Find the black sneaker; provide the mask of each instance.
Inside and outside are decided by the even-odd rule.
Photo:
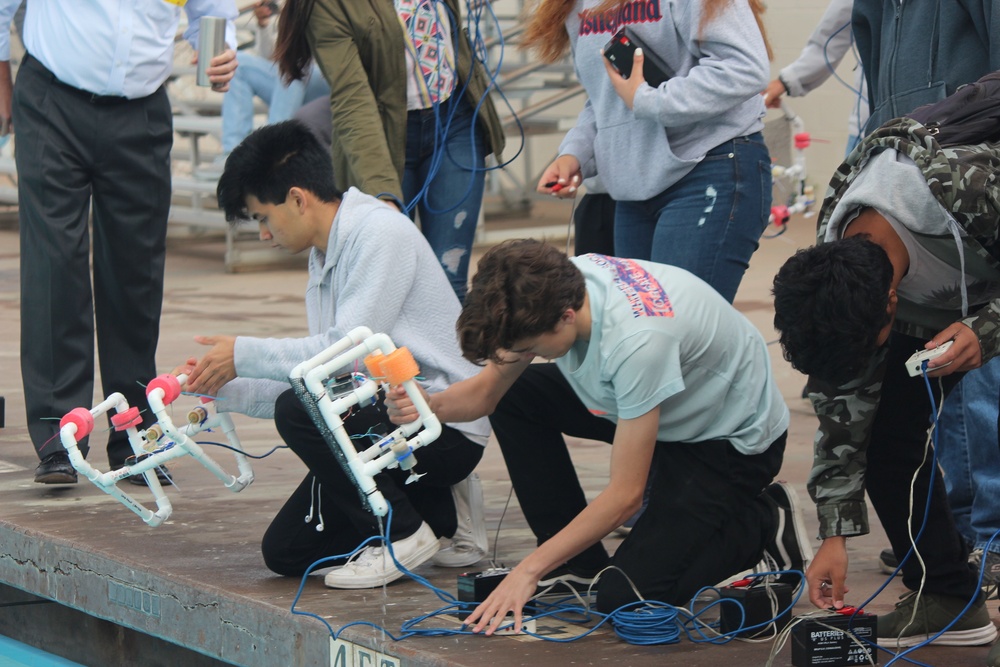
[[[882,550],[879,556],[879,570],[883,573],[889,575],[896,574],[897,576],[901,575],[901,570],[897,571],[899,564],[894,552],[890,547]]]
[[[161,485],[173,485],[173,480],[169,470],[165,465],[160,465],[155,468],[157,478]],[[148,483],[144,474],[137,474],[127,478],[128,482],[134,485],[141,486],[148,486]]]
[[[955,621],[968,602],[967,598],[925,592],[918,597],[916,591],[909,591],[903,595],[893,611],[878,617],[878,643],[886,649],[893,650],[917,645],[937,634],[954,621],[949,630],[941,634],[933,643],[938,645],[959,646],[973,646],[989,644],[996,638],[998,633],[987,612],[985,595],[980,591],[976,600],[962,616]]]
[[[77,484],[77,472],[70,462],[68,455],[65,451],[56,451],[44,457],[36,467],[34,475],[34,482],[44,484]]]
[[[813,556],[813,549],[807,537],[798,496],[795,490],[785,482],[771,483],[764,491],[764,495],[771,499],[776,505],[777,526],[774,539],[765,547],[765,553],[779,570],[797,570],[804,573]],[[803,579],[796,576],[783,576],[778,578],[780,582],[795,585],[801,584]]]
[[[567,588],[582,592],[586,592],[593,584],[600,570],[585,572],[565,564],[551,571],[542,577],[537,584],[536,595],[546,589],[552,587],[554,593],[560,593],[562,589]]]
[[[157,478],[161,485],[173,485],[173,480],[169,470],[164,464],[155,468]],[[127,477],[127,481],[132,484],[138,486],[149,486],[144,474],[138,474]],[[134,456],[131,456],[123,462],[113,462],[109,461],[110,467],[112,471],[117,470],[128,465],[135,465],[136,461]]]
[[[982,549],[976,549],[969,555],[969,563],[978,571],[982,572],[981,586],[988,599],[996,597],[1000,586],[1000,553],[993,551],[985,551]]]

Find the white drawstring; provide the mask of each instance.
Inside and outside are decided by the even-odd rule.
[[[968,317],[968,312],[969,306],[966,280],[965,263],[965,250],[960,233],[961,227],[951,214],[947,214],[948,227],[955,241],[960,258],[960,270],[961,274],[960,287],[962,306],[962,318]]]

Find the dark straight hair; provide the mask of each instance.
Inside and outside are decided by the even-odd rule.
[[[272,58],[278,65],[282,79],[286,84],[305,77],[312,55],[306,37],[306,31],[316,0],[286,0],[280,14],[276,42]]]

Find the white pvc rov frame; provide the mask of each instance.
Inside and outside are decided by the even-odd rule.
[[[815,197],[807,183],[807,175],[805,151],[811,144],[811,135],[806,131],[804,121],[783,100],[780,106],[785,122],[789,124],[795,151],[792,166],[772,165],[772,177],[775,184],[783,183],[790,184],[791,196],[787,202],[771,206],[769,224],[785,225],[793,214],[807,213],[815,203]]]
[[[407,348],[397,348],[385,333],[373,334],[367,327],[358,327],[319,354],[295,367],[290,374],[290,381],[298,396],[344,470],[353,481],[363,502],[378,516],[386,516],[388,506],[373,477],[386,468],[398,467],[411,472],[407,484],[420,477],[413,469],[416,461],[413,451],[436,440],[441,434],[441,423],[430,409],[414,379],[420,370]],[[360,452],[345,429],[341,415],[353,407],[371,403],[377,394],[380,384],[371,378],[380,378],[385,384],[402,386],[418,411],[418,418],[413,422],[403,425]],[[363,358],[370,377],[348,391],[334,395],[327,388],[338,372]]]
[[[187,413],[188,423],[180,429],[176,427],[165,408],[181,394],[180,388],[187,378],[166,374],[156,378],[147,385],[147,400],[158,422],[142,432],[136,428],[142,421],[138,407],[130,407],[122,394],[114,393],[92,409],[76,408],[65,415],[60,423],[60,438],[74,468],[101,489],[141,517],[151,527],[157,527],[171,515],[172,506],[157,477],[155,468],[181,456],[190,455],[201,463],[231,490],[237,492],[249,485],[254,479],[253,471],[242,449],[231,418],[227,413],[210,413],[206,406],[212,401],[203,399],[201,404]],[[95,419],[112,410],[116,413],[110,419],[115,430],[126,431],[137,462],[112,471],[103,472],[93,467],[83,456],[78,447],[78,441],[93,432]],[[235,453],[239,474],[238,478],[226,472],[191,439],[197,433],[216,428],[221,429]],[[139,474],[143,475],[157,507],[155,513],[116,485],[125,478]]]

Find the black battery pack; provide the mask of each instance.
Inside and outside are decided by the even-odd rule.
[[[510,571],[508,568],[497,568],[479,572],[465,573],[458,575],[457,592],[457,597],[460,602],[479,603],[484,601]]]
[[[742,615],[737,605],[723,602],[720,606],[720,631],[725,634],[733,633],[742,627],[760,626],[753,629],[738,632],[735,636],[743,638],[752,638],[775,635],[789,625],[793,588],[790,584],[773,583],[747,587],[729,586],[719,589],[720,598],[736,600],[742,605],[743,611]],[[773,594],[773,599],[768,592],[768,588]],[[769,624],[773,619],[774,625]]]
[[[877,616],[860,612],[854,616],[837,614],[822,618],[805,620],[793,627],[791,632],[792,644],[792,666],[797,667],[850,667],[858,665],[878,664],[878,653],[874,646],[865,641],[877,642]],[[852,633],[857,639],[851,638]]]
[[[459,602],[466,603],[455,614],[459,619],[464,621],[472,612],[476,605],[484,601],[506,576],[510,572],[510,568],[493,568],[488,570],[480,572],[463,573],[458,576],[457,587],[457,598]]]

